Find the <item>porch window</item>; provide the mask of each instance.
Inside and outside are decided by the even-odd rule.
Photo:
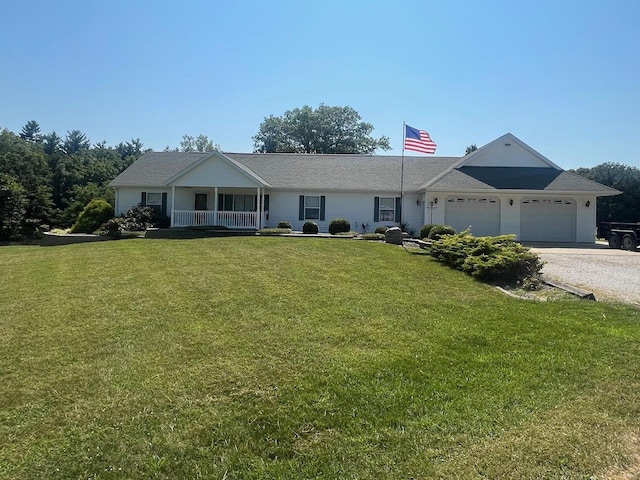
[[[379,214],[379,221],[384,222],[395,222],[395,197],[380,197]]]
[[[255,195],[225,194],[219,194],[219,210],[228,212],[232,211],[243,212],[257,211],[256,199]]]

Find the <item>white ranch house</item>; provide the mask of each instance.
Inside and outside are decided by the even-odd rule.
[[[147,152],[110,183],[116,194],[115,214],[121,214],[137,204],[152,206],[171,218],[171,227],[214,226],[247,229],[274,227],[281,221],[288,221],[299,231],[307,220],[315,221],[321,231],[327,231],[331,219],[340,217],[350,220],[353,230],[371,232],[379,225],[392,226],[402,221],[416,232],[425,223],[449,224],[459,231],[469,227],[475,235],[515,234],[521,241],[595,242],[596,197],[616,195],[621,192],[564,170],[511,134],[507,134],[464,157],[404,156],[404,169],[400,156],[358,155],[278,154]]]

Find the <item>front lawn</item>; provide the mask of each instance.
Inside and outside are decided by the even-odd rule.
[[[398,246],[352,240],[246,237],[187,240],[129,240],[51,247],[0,247],[0,478],[254,478],[600,478],[631,467],[640,437],[640,310],[628,306],[572,300],[545,303],[514,299],[422,255],[410,255]]]

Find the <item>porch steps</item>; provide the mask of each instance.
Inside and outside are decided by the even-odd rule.
[[[153,228],[146,231],[145,238],[164,239],[188,239],[201,238],[220,237],[243,236],[255,236],[256,230],[252,229],[223,229],[211,227],[193,227],[191,228]]]

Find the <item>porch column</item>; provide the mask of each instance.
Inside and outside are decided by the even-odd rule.
[[[218,225],[218,208],[219,210],[218,199],[219,195],[218,194],[218,188],[217,185],[214,189],[214,219],[215,225]]]
[[[175,186],[172,186],[172,190],[171,191],[172,195],[171,204],[171,210],[170,227],[173,228],[174,226],[174,216],[175,196]]]
[[[263,186],[261,194],[262,201],[261,202],[262,208],[260,216],[261,220],[261,228],[262,226],[266,222],[265,213],[265,189]]]
[[[260,187],[257,187],[257,199],[256,223],[257,229],[261,229],[261,213],[262,209],[261,196],[261,191]]]

